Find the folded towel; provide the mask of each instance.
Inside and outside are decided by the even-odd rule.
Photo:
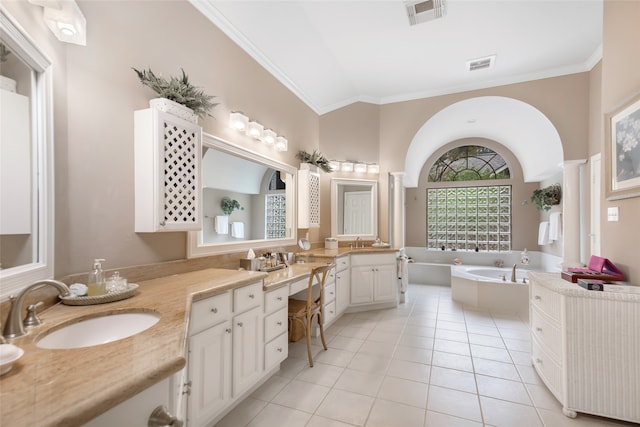
[[[549,221],[544,221],[540,223],[539,228],[538,244],[541,245],[545,245],[550,243],[549,240]]]
[[[237,238],[244,238],[244,226],[243,222],[232,222],[231,225],[231,231],[232,237]]]
[[[215,230],[217,234],[227,234],[229,233],[229,229],[228,216],[216,216],[215,219]]]
[[[549,219],[549,240],[554,241],[559,240],[562,235],[561,212],[551,212]]]

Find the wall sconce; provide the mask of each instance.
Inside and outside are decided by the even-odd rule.
[[[86,20],[75,0],[29,0],[30,3],[44,8],[43,19],[48,27],[60,41],[79,45],[86,46]]]
[[[329,162],[329,166],[332,171],[349,172],[357,173],[378,174],[379,172],[379,165],[373,163],[369,163],[349,161],[345,161],[331,160]]]
[[[236,111],[237,112],[231,112],[229,118],[229,126],[234,129],[240,132],[244,132],[249,136],[266,144],[274,147],[278,151],[288,151],[288,141],[285,137],[277,135],[277,133],[271,129],[266,129],[263,125],[240,112]]]

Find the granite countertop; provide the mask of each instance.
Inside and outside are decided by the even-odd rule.
[[[378,248],[369,246],[364,248],[359,248],[339,247],[336,249],[331,249],[319,248],[296,253],[296,257],[306,258],[304,257],[330,258],[334,258],[350,254],[361,254],[380,253],[397,252],[399,249],[391,247],[384,247]]]
[[[588,290],[576,284],[563,279],[560,273],[537,272],[529,271],[528,274],[530,279],[534,282],[561,294],[569,296],[594,299],[613,300],[620,300],[636,302],[640,302],[640,286],[620,283],[604,285],[604,291],[596,291]]]
[[[11,342],[24,350],[24,356],[15,363],[11,371],[0,378],[0,425],[13,426],[60,426],[79,425],[88,421],[183,368],[186,362],[188,328],[191,303],[230,289],[263,280],[271,286],[279,286],[308,274],[313,264],[309,262],[288,270],[268,273],[220,269],[209,269],[159,278],[139,283],[138,293],[132,298],[112,303],[87,306],[69,306],[58,304],[40,314],[43,324],[29,331],[28,335],[16,339]],[[96,315],[129,311],[158,312],[161,316],[160,321],[150,328],[129,338],[93,347],[59,350],[39,349],[34,342],[50,328]]]

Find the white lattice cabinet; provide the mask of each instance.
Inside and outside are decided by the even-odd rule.
[[[201,194],[200,175],[201,141],[202,130],[200,126],[173,115],[154,109],[135,110],[135,232],[177,231],[196,230],[201,229],[201,211],[200,206]]]
[[[565,281],[556,273],[530,273],[530,315],[532,364],[545,384],[563,406],[563,413],[570,417],[576,417],[576,411],[634,422],[640,422],[640,319],[640,293],[636,287],[627,293],[622,285],[614,285],[611,291],[587,291],[575,284]]]
[[[308,164],[303,163],[298,173],[298,228],[318,228],[320,225],[320,177],[319,173],[310,169]]]

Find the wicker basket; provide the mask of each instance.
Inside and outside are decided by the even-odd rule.
[[[298,341],[304,337],[305,336],[304,332],[304,328],[301,322],[295,320],[290,323],[289,332],[289,340],[290,342],[294,342]]]

